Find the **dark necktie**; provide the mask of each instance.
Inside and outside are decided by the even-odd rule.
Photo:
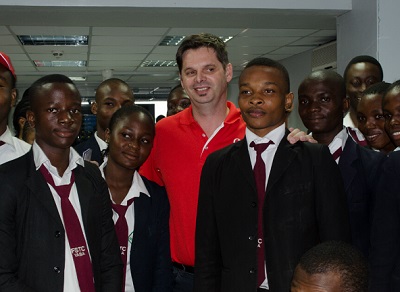
[[[54,188],[61,199],[61,207],[64,224],[74,263],[80,288],[82,292],[94,292],[95,290],[94,286],[92,266],[83,232],[77,215],[74,208],[69,200],[69,196],[71,188],[74,182],[74,174],[72,171],[70,183],[67,185],[56,186],[52,177],[43,163],[40,170],[47,182]]]
[[[253,147],[257,154],[256,159],[255,165],[253,170],[255,178],[258,196],[258,237],[257,260],[257,283],[258,287],[264,282],[265,278],[265,253],[263,241],[264,238],[263,233],[263,208],[265,196],[266,188],[266,167],[261,155],[273,142],[269,141],[268,143],[264,143],[256,144],[253,142],[250,143],[250,147]]]
[[[347,131],[356,143],[359,144],[359,145],[364,147],[368,145],[366,140],[360,140],[357,135],[356,131],[349,127],[346,127]]]
[[[115,228],[117,236],[120,246],[121,257],[124,264],[123,283],[123,290],[121,291],[125,291],[126,266],[127,262],[128,244],[128,239],[129,233],[128,226],[125,215],[127,210],[129,206],[133,203],[134,199],[133,198],[127,201],[127,205],[112,204],[112,207],[114,211],[118,214],[118,218],[115,224]]]
[[[4,145],[6,143],[4,141],[0,141],[0,146]]]
[[[332,152],[333,159],[336,161],[340,156],[342,152],[343,152],[342,147],[339,147],[333,154]]]

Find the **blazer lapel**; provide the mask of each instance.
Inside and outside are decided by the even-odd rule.
[[[34,196],[42,203],[44,207],[57,223],[63,226],[56,204],[55,204],[53,196],[47,183],[40,171],[36,169],[34,162],[32,149],[27,157],[28,173],[29,176],[26,182],[27,186],[31,191]]]
[[[141,193],[140,196],[134,199],[134,212],[135,216],[134,231],[132,245],[136,244],[135,243],[137,238],[140,237],[146,236],[147,232],[145,228],[145,226],[149,226],[149,224],[147,224],[148,218],[149,213],[151,209],[151,198],[146,195],[147,194]],[[147,231],[151,233],[151,230]]]
[[[233,155],[234,159],[237,159],[237,163],[238,167],[242,173],[245,180],[250,184],[253,189],[254,192],[257,193],[257,191],[253,170],[251,164],[249,153],[248,151],[247,140],[245,137],[244,139],[234,144],[235,147],[237,147],[238,155]]]
[[[282,139],[275,154],[268,181],[267,186],[267,193],[273,188],[275,184],[285,172],[297,154],[292,148],[297,147],[295,144],[293,145],[288,142],[287,139],[288,131]]]
[[[356,142],[354,142],[350,136],[348,136],[344,149],[340,157],[339,162],[339,167],[341,171],[342,176],[345,189],[346,193],[357,173],[357,170],[353,167],[352,166],[354,162],[358,159],[357,149],[357,145]]]
[[[78,166],[74,169],[75,177],[75,182],[81,207],[81,212],[83,224],[86,230],[88,225],[90,225],[88,221],[89,216],[88,215],[89,208],[90,204],[90,200],[92,199],[93,188],[90,181],[86,179],[85,172],[83,167],[79,165],[76,165]],[[96,222],[93,223],[97,224]]]

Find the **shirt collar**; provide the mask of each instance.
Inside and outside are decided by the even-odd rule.
[[[5,131],[0,137],[0,141],[2,141],[6,144],[7,144],[11,145],[14,149],[15,147],[15,146],[14,142],[13,137],[10,130],[8,126],[7,126]]]
[[[346,143],[348,136],[347,131],[345,127],[343,127],[343,129],[336,135],[332,141],[328,146],[331,153],[334,153],[340,146],[343,150]]]
[[[251,131],[246,127],[246,138],[248,146],[250,148],[249,144],[253,141],[257,144],[261,143],[265,143],[270,141],[274,142],[274,145],[278,146],[285,134],[285,123],[281,123],[283,124],[279,126],[273,130],[263,137],[260,137]]]
[[[46,155],[37,143],[35,140],[32,147],[33,151],[34,161],[36,169],[37,171],[41,166],[43,163],[45,166],[52,175],[58,178],[61,178],[58,173],[57,169],[52,165],[51,165],[50,161]],[[66,175],[70,176],[71,171],[77,167],[77,165],[80,165],[84,167],[84,161],[82,157],[71,147],[70,146],[69,160],[69,164],[66,170],[63,175],[63,177]]]
[[[131,186],[126,196],[122,202],[121,201],[121,205],[127,205],[127,201],[133,198],[140,197],[141,193],[142,193],[150,197],[150,194],[147,189],[142,178],[139,173],[135,170],[133,177]],[[107,164],[108,159],[106,156],[103,163],[102,163],[99,168],[103,177],[105,180],[104,169]],[[109,191],[111,200],[114,201],[112,200],[111,191],[110,193]]]
[[[94,134],[94,136],[99,146],[101,152],[102,151],[104,150],[107,149],[108,145],[106,142],[99,137],[97,131]]]

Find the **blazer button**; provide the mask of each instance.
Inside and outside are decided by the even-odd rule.
[[[254,269],[250,269],[249,273],[251,274],[255,274],[256,270]]]
[[[257,203],[256,202],[252,202],[251,205],[253,208],[257,206]]]
[[[252,235],[247,238],[251,241],[255,239],[255,236]]]
[[[55,231],[55,237],[58,238],[61,236],[61,232],[59,231]]]
[[[53,269],[55,273],[60,273],[61,271],[59,267],[55,266]]]

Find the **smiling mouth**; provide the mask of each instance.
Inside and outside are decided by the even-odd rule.
[[[377,137],[381,135],[382,134],[375,134],[371,135],[366,135],[365,138],[369,141],[374,141]]]

